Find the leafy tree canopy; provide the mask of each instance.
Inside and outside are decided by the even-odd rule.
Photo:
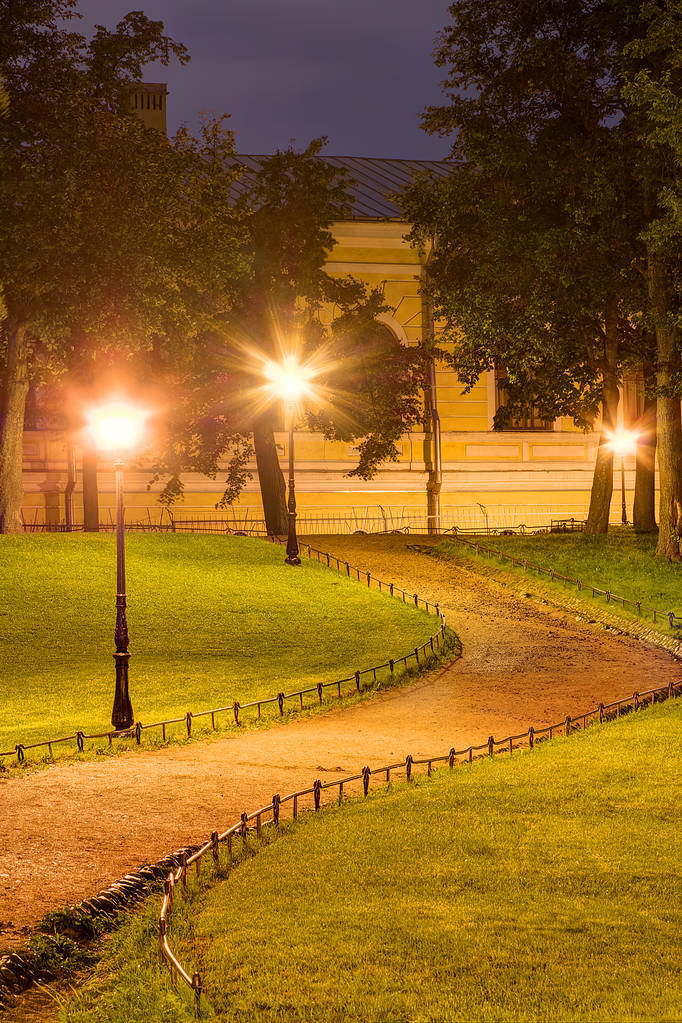
[[[592,426],[601,408],[604,427],[615,426],[619,375],[624,365],[640,365],[652,357],[651,327],[644,313],[646,253],[640,236],[646,219],[637,185],[636,133],[622,90],[626,47],[641,28],[640,4],[627,0],[458,0],[449,7],[451,21],[439,38],[435,62],[446,69],[446,103],[426,110],[423,127],[452,139],[452,174],[444,181],[416,183],[406,194],[416,242],[436,241],[428,278],[438,314],[444,321],[445,354],[468,387],[495,364],[507,368],[508,403],[498,413],[496,424],[503,427],[510,417],[526,414],[531,403],[547,419],[570,414],[579,426]],[[611,489],[611,457],[605,447],[597,463],[588,527],[601,531],[607,529]]]
[[[75,3],[62,0],[18,4],[0,0],[0,68],[9,96],[9,113],[0,123],[0,205],[0,279],[4,285],[7,313],[0,342],[0,358],[4,361],[0,450],[0,530],[18,529],[21,494],[21,436],[28,383],[70,368],[95,392],[99,369],[113,355],[145,351],[164,358],[187,359],[195,343],[229,307],[246,258],[240,239],[239,214],[232,203],[224,159],[234,149],[232,136],[220,121],[206,124],[199,140],[182,131],[171,141],[144,126],[128,110],[128,90],[150,60],[188,59],[184,48],[163,34],[163,25],[133,11],[111,31],[98,26],[91,41],[70,28]]]
[[[162,499],[172,501],[182,492],[181,472],[194,468],[215,476],[227,446],[232,452],[223,504],[233,500],[245,482],[245,466],[250,454],[248,436],[253,436],[266,519],[272,532],[284,532],[286,520],[285,491],[272,431],[283,426],[278,402],[266,399],[262,384],[265,363],[293,355],[315,373],[316,390],[324,399],[306,406],[304,418],[311,429],[320,430],[328,439],[360,440],[358,464],[352,474],[370,479],[381,462],[398,458],[398,438],[421,417],[419,389],[423,382],[424,347],[405,348],[377,319],[384,309],[382,295],[350,277],[336,278],[324,270],[327,257],[334,244],[333,223],[349,214],[349,179],[320,156],[325,139],[318,139],[301,152],[289,149],[262,160],[258,172],[240,179],[245,245],[253,256],[223,330],[211,341],[211,351],[194,369],[193,382],[186,381],[186,424],[157,466],[158,473],[169,477]],[[241,424],[231,442],[227,423]]]

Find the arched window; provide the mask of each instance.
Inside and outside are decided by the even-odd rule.
[[[401,344],[408,345],[409,341],[404,328],[396,318],[386,313],[382,313],[377,316],[377,321],[385,326],[399,340]]]

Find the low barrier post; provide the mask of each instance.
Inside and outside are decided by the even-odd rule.
[[[164,942],[166,934],[166,921],[164,918],[160,918],[158,922],[158,950],[160,963],[163,964],[165,959],[164,948]]]
[[[201,1014],[201,1009],[200,1002],[202,991],[202,983],[199,973],[194,973],[192,979],[192,986],[194,993],[194,1011],[195,1017],[199,1018]]]

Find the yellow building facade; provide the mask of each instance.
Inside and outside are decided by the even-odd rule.
[[[488,373],[466,394],[454,371],[441,364],[434,367],[431,389],[424,395],[423,429],[403,436],[398,462],[384,464],[374,479],[366,482],[347,475],[357,462],[356,447],[301,430],[295,434],[296,486],[301,532],[348,530],[479,528],[546,524],[553,518],[585,518],[599,435],[578,431],[569,420],[520,424],[520,428],[494,432],[493,421],[501,394],[495,372]],[[324,158],[350,173],[355,197],[354,218],[333,225],[334,247],[328,254],[327,270],[332,274],[351,274],[383,293],[388,311],[383,322],[406,345],[435,329],[420,287],[430,253],[417,251],[405,240],[409,227],[389,197],[420,171],[445,174],[447,165],[418,161]],[[24,446],[25,521],[28,526],[65,521],[65,490],[72,479],[75,522],[82,521],[82,489],[79,453],[72,454],[70,472],[68,438],[51,431],[27,431]],[[254,461],[252,477],[235,507],[216,513],[215,505],[222,493],[221,481],[190,473],[184,475],[185,497],[170,513],[175,520],[216,520],[239,529],[262,529],[263,512]],[[158,486],[149,490],[150,471],[140,464],[127,473],[127,518],[144,524],[171,521],[157,501]],[[101,521],[113,521],[113,472],[102,462],[98,476]],[[634,459],[625,462],[629,504],[634,486]],[[288,460],[287,435],[276,436],[283,470]],[[616,489],[613,505],[614,522],[620,517],[620,492]],[[165,118],[165,94],[155,116]],[[247,167],[256,164],[258,157],[242,157]],[[141,92],[138,102],[147,104],[148,93]]]

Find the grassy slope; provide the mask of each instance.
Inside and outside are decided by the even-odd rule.
[[[534,562],[544,568],[553,568],[559,572],[630,599],[641,602],[664,612],[673,611],[682,617],[682,564],[654,557],[656,538],[652,536],[638,536],[629,529],[612,528],[607,536],[591,536],[584,534],[543,534],[536,536],[497,536],[479,540],[482,545]],[[474,551],[466,546],[445,541],[438,547],[442,554],[477,559]],[[573,586],[569,592],[587,602],[606,607],[605,597],[593,597],[584,590],[580,593]],[[523,576],[523,569],[482,558],[480,562]],[[671,633],[666,618],[657,624],[661,632]],[[526,576],[528,580],[546,579],[529,570]],[[620,607],[612,602],[610,606],[614,612],[621,613]],[[682,636],[682,630],[674,629],[672,634]],[[653,620],[649,614],[645,619],[653,626]],[[553,590],[562,586],[557,583]]]
[[[131,694],[136,718],[146,722],[208,708],[336,678],[381,661],[396,652],[406,653],[436,630],[435,620],[306,560],[300,570],[284,566],[282,549],[256,540],[226,537],[134,534],[127,539],[129,611],[131,642]],[[108,728],[113,697],[113,632],[115,621],[115,547],[112,535],[75,535],[0,537],[0,749],[12,747],[15,742],[60,735],[75,729]]]
[[[222,882],[192,895],[194,913],[175,916],[172,943],[190,969],[202,968],[209,1003],[221,1020],[392,1021],[497,1020],[681,1020],[680,973],[679,764],[682,703],[665,705],[513,757],[488,760],[384,793],[302,819]],[[159,900],[155,900],[112,939],[97,974],[70,1005],[65,1017],[71,1023],[134,1023],[190,1019],[189,998],[173,996],[155,960],[155,922]]]

